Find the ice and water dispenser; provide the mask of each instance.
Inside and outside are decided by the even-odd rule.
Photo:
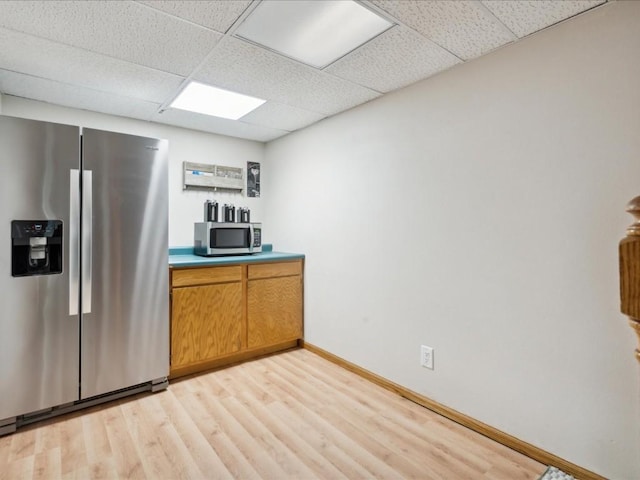
[[[55,274],[62,273],[63,255],[63,225],[61,220],[43,220],[39,221],[13,220],[11,224],[12,273],[13,277],[40,275]]]

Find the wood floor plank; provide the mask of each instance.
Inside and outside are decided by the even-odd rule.
[[[90,469],[88,465],[83,465],[76,468],[76,469],[64,472],[61,477],[62,480],[86,480],[91,478]]]
[[[369,453],[365,451],[359,452],[341,433],[336,431],[326,422],[311,411],[296,412],[292,406],[282,402],[274,402],[268,406],[269,410],[279,421],[285,423],[293,431],[316,450],[320,456],[341,472],[341,476],[327,478],[365,479],[370,478],[384,478],[384,476],[374,474],[372,467],[368,470],[355,459],[356,455],[360,462]],[[370,468],[374,462],[369,462]]]
[[[279,440],[262,422],[260,418],[256,416],[254,410],[248,410],[236,397],[222,399],[221,402],[224,407],[256,442],[261,450],[272,458],[278,465],[284,473],[284,477],[289,478],[304,478],[311,479],[316,478],[315,474],[288,448],[287,444]]]
[[[127,427],[120,402],[114,402],[101,411],[101,417],[104,424],[109,442],[116,471],[116,478],[125,478],[135,480],[147,479],[142,463],[137,445],[132,438],[131,433]]]
[[[5,480],[26,479],[33,478],[34,474],[34,456],[22,457],[8,463],[0,468],[0,480]]]
[[[12,438],[16,434],[9,436],[0,437],[0,472],[2,471],[2,467],[9,465],[9,459],[10,455]]]
[[[203,391],[193,388],[193,382],[188,385],[181,382],[178,386],[179,390],[174,392],[195,423],[202,434],[207,440],[212,449],[222,461],[226,469],[234,479],[257,479],[261,478],[251,464],[244,456],[237,446],[226,435],[219,427],[207,404],[209,400],[209,395]],[[218,471],[212,472],[214,478],[220,478]]]
[[[22,431],[18,432],[11,437],[8,456],[10,462],[18,460],[22,458],[33,456],[35,454],[36,436],[36,432],[30,430],[26,431]]]
[[[362,402],[366,402],[379,412],[393,411],[398,414],[403,414],[412,421],[418,423],[424,423],[434,418],[440,418],[437,414],[425,408],[416,409],[415,404],[391,391],[382,388],[370,389],[371,382],[342,368],[327,368],[325,360],[310,352],[303,350],[304,354],[298,357],[290,357],[291,364],[299,368],[303,367],[312,375],[321,379],[333,388],[348,395],[352,396]]]
[[[60,449],[60,423],[55,419],[44,421],[41,425],[44,427],[46,424],[47,428],[38,428],[35,432],[36,437],[35,452],[37,454],[45,452],[51,449]]]
[[[467,444],[472,445],[474,449],[478,450],[483,457],[498,460],[497,463],[514,464],[522,465],[525,469],[529,470],[534,469],[542,464],[488,438],[461,425],[438,415],[437,415],[428,422],[431,428],[425,432],[435,441],[454,442],[454,445]]]
[[[86,447],[83,432],[81,413],[74,413],[69,415],[65,421],[60,423],[61,470],[63,477],[66,476],[74,477],[74,473],[84,469],[88,465],[86,453]]]
[[[403,478],[408,478],[423,479],[428,480],[442,478],[432,466],[427,464],[421,465],[416,461],[417,459],[408,458],[392,443],[393,437],[386,432],[377,432],[374,436],[363,430],[361,423],[346,420],[344,416],[340,415],[335,408],[326,408],[322,413],[325,418],[329,419],[330,423],[335,425],[344,434],[355,441],[372,455],[381,460]]]
[[[292,413],[296,413],[300,418],[304,418],[310,423],[312,428],[321,432],[329,438],[331,442],[341,449],[350,453],[353,458],[375,478],[392,478],[399,474],[386,461],[386,459],[379,456],[375,453],[345,432],[329,418],[323,417],[322,412],[324,405],[318,396],[314,396],[297,387],[292,387],[286,376],[286,372],[269,372],[269,376],[274,384],[284,392],[282,402]]]
[[[238,366],[236,377],[245,388],[242,393],[247,393],[264,405],[272,402],[276,400],[275,396],[271,394],[270,384],[267,378],[262,374],[256,375],[255,370],[251,368],[248,364]]]
[[[314,476],[318,478],[327,478],[336,479],[344,477],[342,472],[320,454],[316,448],[306,440],[306,434],[302,435],[294,429],[290,428],[290,422],[283,422],[267,407],[274,402],[263,403],[256,397],[244,394],[238,400],[243,404],[245,408],[249,409],[280,443],[286,446],[296,458],[303,462],[312,471]]]
[[[117,477],[117,470],[114,459],[111,457],[109,457],[89,464],[87,468],[88,473],[88,477],[92,480],[109,480]]]
[[[416,405],[412,402],[384,389],[377,389],[380,395],[373,399],[369,397],[377,391],[365,388],[368,381],[341,368],[333,369],[325,368],[324,361],[312,353],[306,351],[290,363],[297,368],[305,369],[317,379],[325,382],[348,397],[359,398],[362,393],[366,393],[366,403],[381,412],[380,416],[389,419],[391,415],[399,425],[393,426],[394,431],[412,431],[425,438],[430,446],[458,457],[459,462],[472,465],[481,472],[488,464],[485,458],[516,456],[532,468],[539,467],[539,463],[523,456],[512,450],[424,408],[415,409]],[[395,408],[384,408],[385,404],[392,404]],[[377,429],[384,430],[384,426],[378,425],[373,431]],[[362,388],[352,389],[354,384],[358,384]],[[352,382],[347,378],[351,376],[355,377]],[[516,470],[510,469],[511,474],[515,474]],[[437,427],[433,433],[434,421]],[[404,417],[398,415],[405,412]],[[496,478],[510,478],[508,476]],[[527,469],[521,469],[521,473]],[[530,474],[527,478],[532,478]]]
[[[111,446],[104,421],[100,409],[94,408],[84,413],[81,418],[84,441],[86,449],[87,460],[89,464],[98,464],[102,460],[112,456]]]
[[[174,427],[182,442],[203,476],[207,476],[215,473],[216,478],[232,478],[232,476],[216,453],[211,451],[211,447],[207,440],[197,427],[187,410],[185,410],[175,397],[174,393],[170,391],[157,396],[160,405],[167,414],[169,420]]]
[[[154,394],[140,394],[29,426],[12,435],[0,438],[0,480],[33,479],[156,479],[329,480],[351,479],[490,480],[535,480],[546,470],[545,466],[416,404],[306,350],[296,350],[171,382],[168,390]]]
[[[40,480],[47,480],[50,478],[61,478],[61,451],[60,447],[47,449],[34,455],[34,463],[33,478]]]
[[[384,478],[384,476],[375,475],[375,470],[368,471],[351,458],[358,446],[354,444],[346,437],[341,437],[338,431],[331,425],[318,416],[314,414],[312,408],[313,398],[308,396],[302,398],[302,404],[299,400],[305,391],[274,375],[274,371],[268,368],[268,362],[253,363],[256,377],[260,377],[261,384],[273,391],[282,403],[274,402],[274,405],[269,405],[281,422],[288,426],[307,442],[314,446],[328,462],[345,474],[346,478]],[[368,460],[371,465],[379,460],[372,456]],[[368,456],[368,452],[360,450],[360,458]],[[379,469],[384,470],[388,468],[384,463],[380,462]],[[392,470],[388,469],[387,474],[393,474]],[[314,407],[320,408],[320,403]]]
[[[349,413],[331,406],[330,413],[345,423],[349,423],[354,428],[365,438],[374,438],[383,445],[385,449],[394,452],[395,456],[401,457],[413,467],[407,474],[412,476],[414,471],[420,472],[413,478],[445,478],[452,475],[456,478],[476,478],[483,475],[490,467],[490,463],[481,459],[468,451],[457,452],[447,448],[443,448],[442,444],[435,444],[419,436],[413,435],[410,431],[404,430],[389,422],[381,421],[375,418],[364,418],[355,422]]]
[[[278,390],[265,374],[267,370],[247,367],[239,371],[244,385],[251,384],[250,392],[246,392],[238,398],[254,415],[259,414],[260,421],[284,444],[314,471],[319,478],[365,478],[368,474],[366,470],[358,471],[357,465],[349,461],[350,465],[342,470],[328,458],[322,455],[327,441],[325,436],[306,425],[302,418],[292,422],[291,416],[285,421],[268,408],[273,401],[262,402],[267,393],[269,399],[288,395]],[[269,394],[269,392],[279,392],[276,394]],[[343,473],[349,473],[346,477]]]
[[[531,471],[518,464],[505,461],[502,461],[492,464],[492,467],[481,477],[477,477],[483,480],[503,479],[518,480],[531,480],[532,478],[537,479],[541,476],[542,472],[534,477],[531,476]]]
[[[129,429],[134,428],[134,422],[140,440],[144,440],[139,445],[143,465],[148,478],[166,478],[167,476],[177,478],[201,478],[205,473],[200,471],[169,419],[167,414],[160,405],[157,394],[143,397],[138,400],[142,408],[138,408],[132,403],[122,404],[123,413]]]
[[[278,464],[245,429],[241,423],[227,410],[222,402],[230,397],[226,397],[215,401],[207,401],[207,407],[212,413],[215,418],[218,425],[225,434],[238,448],[245,459],[249,462],[259,475],[265,478],[287,478],[286,474]],[[209,377],[208,381],[215,385],[216,388],[219,387],[216,377]]]

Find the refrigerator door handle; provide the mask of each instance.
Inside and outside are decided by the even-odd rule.
[[[80,178],[78,169],[70,169],[70,212],[68,230],[69,244],[69,316],[78,315],[79,305],[79,236],[80,230],[79,226],[80,218]]]
[[[92,301],[92,171],[84,169],[82,177],[82,232],[81,230],[82,253],[82,314],[91,313]]]

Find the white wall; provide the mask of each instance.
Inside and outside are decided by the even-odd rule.
[[[432,78],[267,144],[263,182],[268,226],[279,249],[305,252],[305,340],[422,394],[575,463],[614,479],[640,479],[640,417],[639,368],[633,354],[634,335],[619,311],[617,244],[632,220],[624,211],[627,201],[640,193],[640,2],[617,1]],[[419,367],[419,344],[435,347],[435,372]]]
[[[262,198],[247,198],[244,194],[183,190],[183,161],[206,163],[242,167],[246,171],[246,161],[261,162],[264,154],[264,143],[217,135],[164,125],[52,105],[5,95],[2,104],[2,113],[6,115],[63,123],[157,138],[169,139],[169,246],[193,246],[193,223],[203,219],[203,205],[205,200],[211,198],[217,199],[220,204],[231,203],[237,206],[246,206],[250,208],[252,221],[261,221],[263,216]],[[269,235],[266,231],[265,241],[269,242]]]

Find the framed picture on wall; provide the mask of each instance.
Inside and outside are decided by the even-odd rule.
[[[247,197],[260,197],[260,163],[256,162],[247,162]]]

